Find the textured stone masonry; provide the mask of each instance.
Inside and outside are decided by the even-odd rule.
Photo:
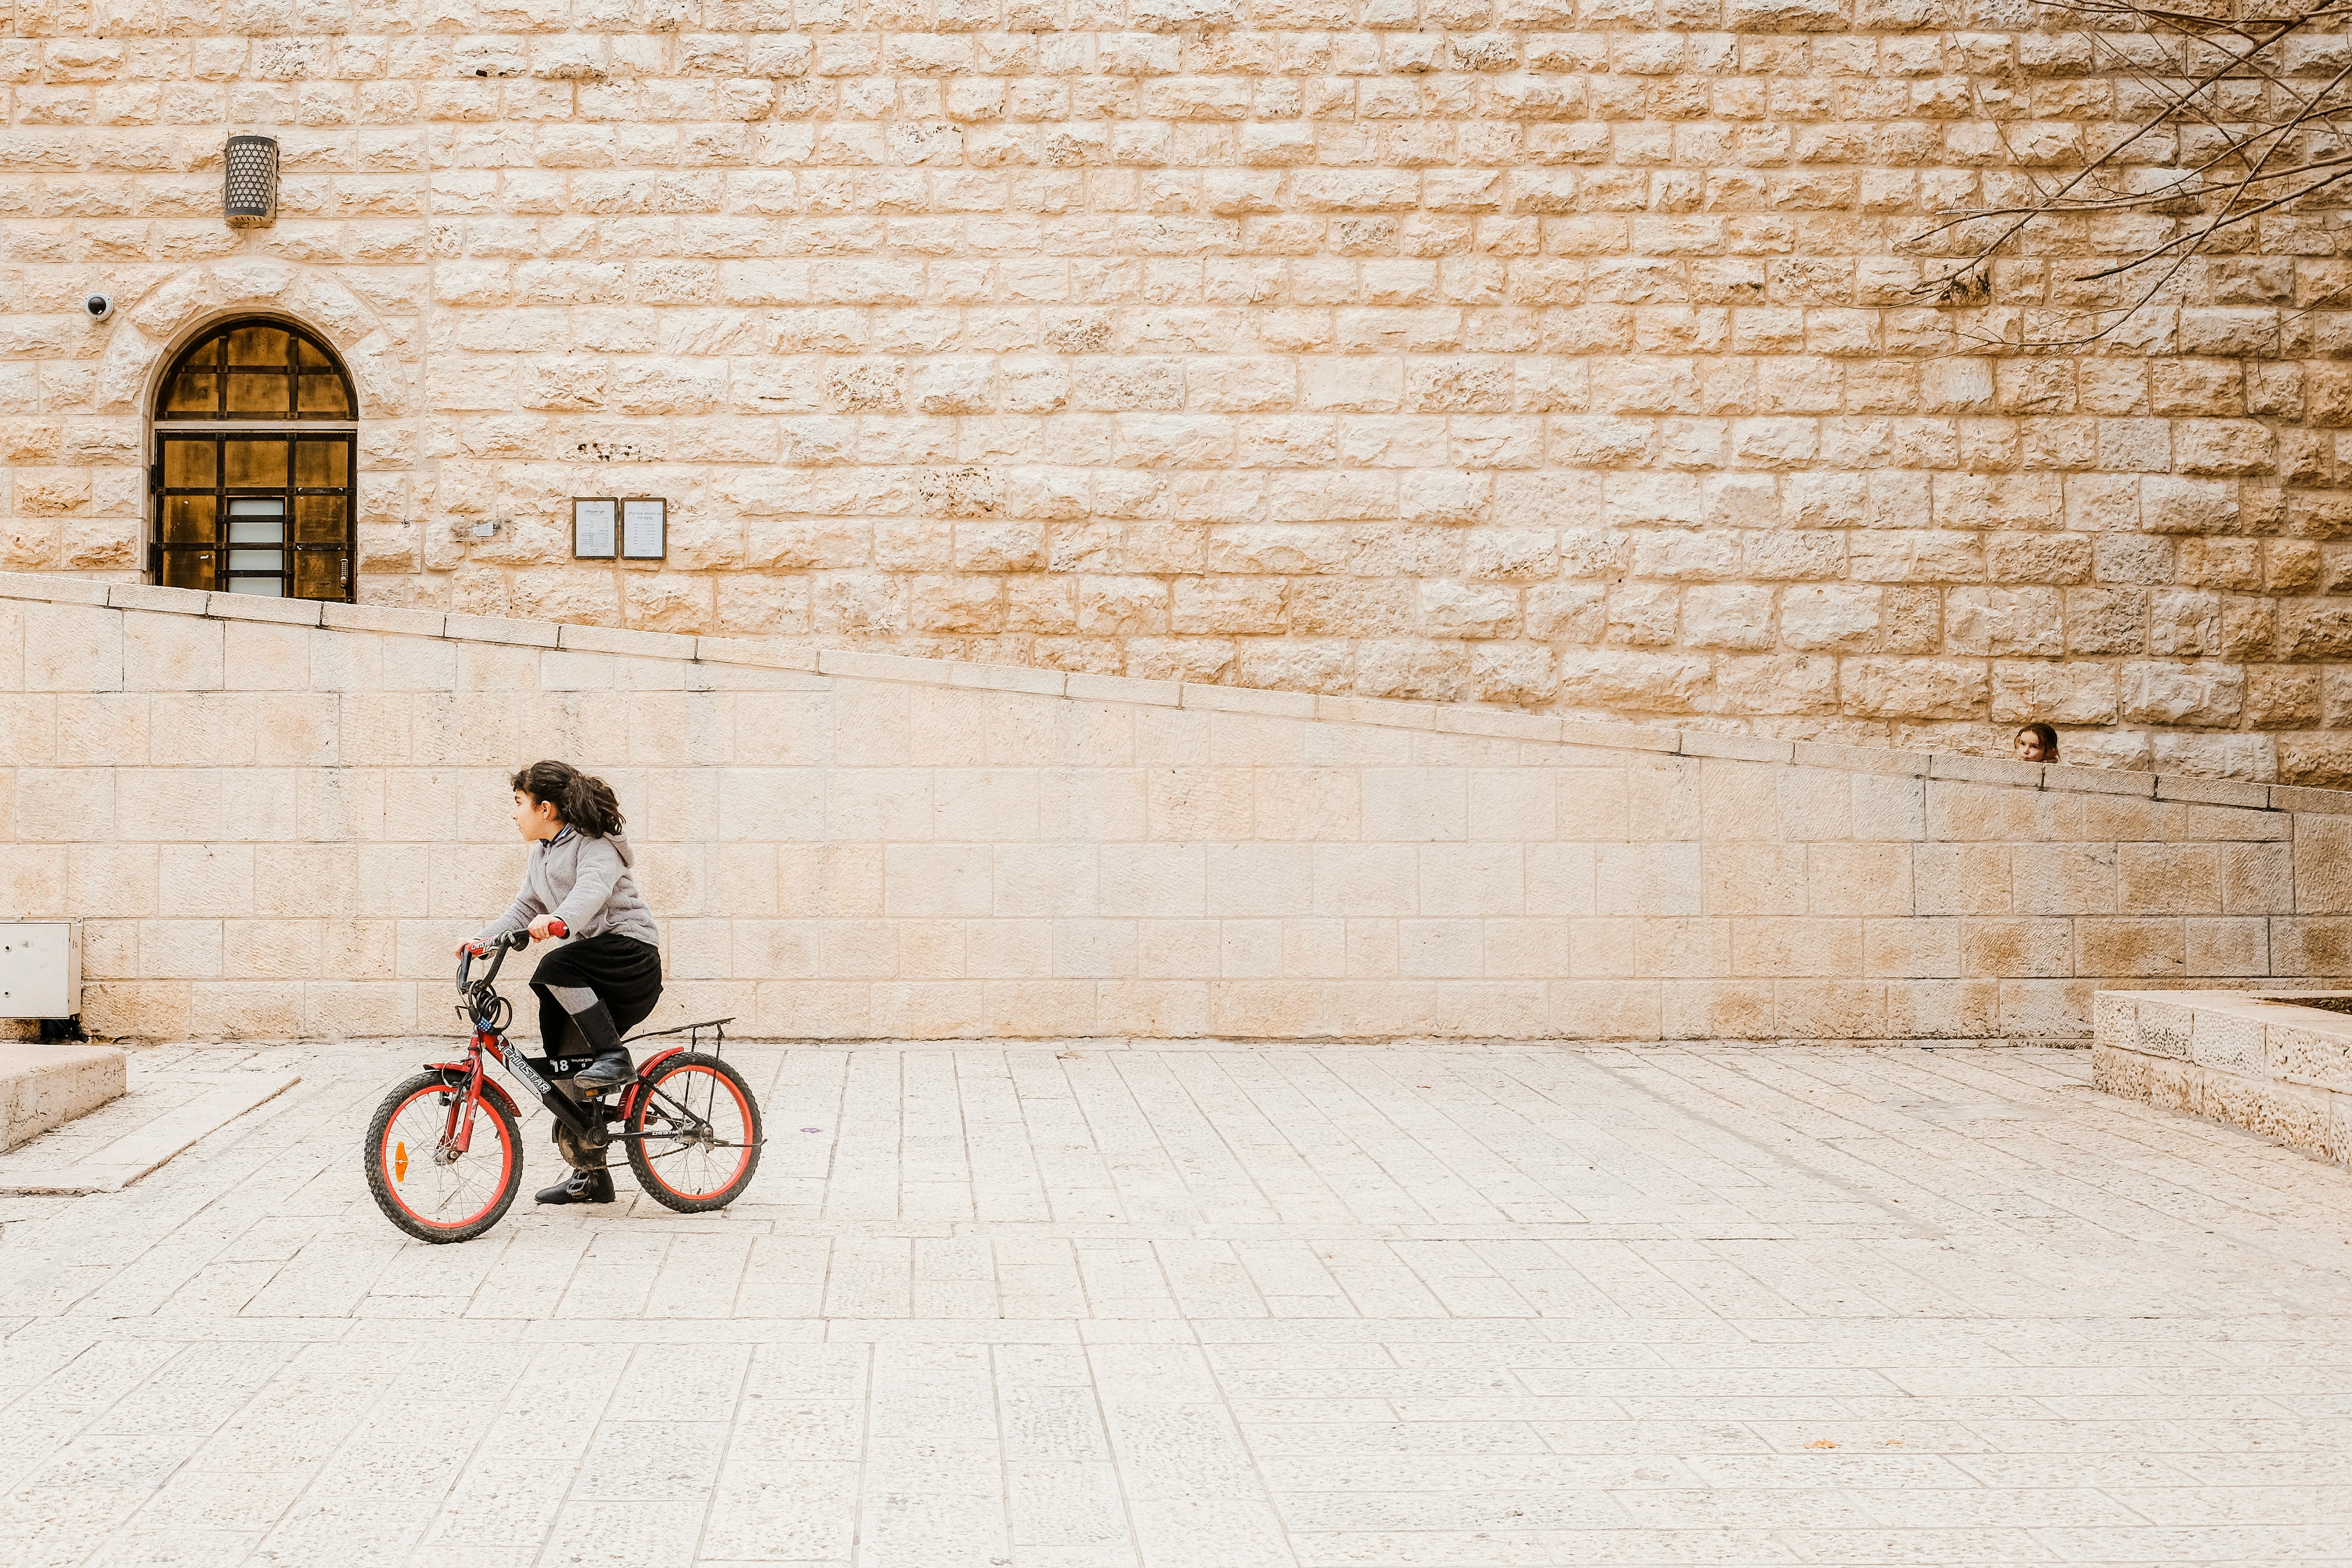
[[[508,819],[507,775],[521,760],[563,755],[612,778],[630,818],[642,886],[662,923],[670,991],[655,1023],[732,1013],[745,1033],[785,1038],[2083,1038],[2095,988],[2352,975],[2352,794],[1566,721],[1486,710],[1108,678],[424,611],[327,605],[19,574],[0,580],[0,699],[10,836],[0,847],[0,915],[81,921],[86,1020],[100,1035],[172,1038],[404,1036],[447,1020],[452,943],[506,905],[524,858]]]
[[[2094,1081],[2110,1092],[2248,1129],[2321,1158],[2352,1165],[2352,1021],[2343,1011],[2295,1004],[2294,995],[2352,1006],[2352,994],[2296,992],[2267,996],[2231,991],[2172,993],[2101,992],[2095,1002]]]
[[[2015,354],[2089,296],[2066,279],[2125,237],[2062,226],[1998,268],[1981,302],[1938,304],[1910,235],[2108,140],[2146,106],[2095,62],[2087,39],[2001,0],[697,0],[120,5],[18,0],[0,31],[0,566],[136,582],[143,567],[145,414],[163,357],[202,323],[255,309],[319,328],[352,363],[362,393],[363,602],[702,635],[765,636],[1098,674],[1651,720],[1791,738],[1998,752],[2017,721],[2051,718],[2084,761],[2315,784],[2352,779],[2352,562],[2335,432],[2350,418],[2340,237],[2326,218],[2281,214],[2086,352]],[[669,560],[625,570],[568,560],[567,500],[654,493],[672,500]],[[250,129],[280,138],[286,174],[276,227],[234,232],[219,217],[222,142]],[[2292,65],[2315,81],[2338,68],[2341,39],[2315,36]],[[122,309],[95,325],[79,300],[103,287]]]

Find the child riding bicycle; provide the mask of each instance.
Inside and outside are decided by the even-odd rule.
[[[550,1058],[592,1057],[572,1081],[583,1090],[601,1091],[629,1083],[635,1069],[622,1036],[651,1013],[663,992],[658,930],[630,877],[633,861],[615,794],[604,782],[560,761],[541,761],[513,774],[514,824],[531,847],[521,889],[506,913],[457,948],[480,955],[514,932],[528,930],[531,940],[569,939],[541,961],[530,984],[539,998],[542,1049]],[[615,1199],[610,1170],[599,1165],[535,1194],[539,1204],[605,1204]]]

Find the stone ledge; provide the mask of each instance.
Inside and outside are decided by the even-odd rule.
[[[1468,705],[1354,697],[1063,672],[1025,666],[996,666],[761,639],[733,639],[378,606],[272,600],[37,574],[0,574],[0,599],[37,600],[493,643],[820,673],[828,676],[1362,724],[1551,744],[1779,763],[2010,787],[2127,796],[2244,809],[2352,815],[2352,792],[2127,771],[2026,763],[2006,759],[1777,740],[1764,736],[1567,719]]]
[[[126,1085],[126,1058],[123,1050],[100,1045],[0,1042],[0,1150],[11,1149],[40,1133],[86,1114],[123,1094]]]
[[[2352,1000],[2352,993],[2273,986],[2256,991],[2100,991],[2095,1001],[2094,1082],[2108,1092],[2239,1127],[2337,1163],[2352,1164],[2352,1016],[2294,1004],[2295,995]]]

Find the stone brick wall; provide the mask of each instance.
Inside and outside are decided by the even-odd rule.
[[[2076,293],[2040,251],[2006,262],[1981,304],[1936,305],[1906,237],[2032,163],[2063,164],[2140,110],[2071,35],[2002,0],[939,0],[932,5],[775,0],[141,6],[18,0],[0,37],[1,566],[136,581],[143,531],[142,415],[162,355],[202,322],[256,307],[309,321],[352,360],[364,397],[364,602],[708,635],[761,635],[1103,674],[1647,719],[1804,739],[2000,751],[2018,721],[2052,718],[2085,761],[2263,779],[2352,780],[2352,558],[2333,463],[2346,404],[2338,237],[2319,219],[2283,215],[2088,352],[2024,356],[2000,350]],[[571,495],[661,494],[673,501],[669,561],[635,569],[572,563],[564,506]],[[218,216],[223,140],[258,128],[284,144],[283,214],[273,229],[230,231]],[[2077,259],[2115,237],[2063,229],[2049,244]],[[94,287],[123,301],[108,324],[79,311]]]
[[[564,754],[612,779],[631,819],[642,885],[663,925],[671,990],[656,1022],[734,1013],[747,1032],[779,1037],[2072,1038],[2086,1036],[2095,987],[2352,974],[2352,794],[1578,722],[1444,705],[1265,692],[365,606],[318,605],[19,575],[0,579],[1,917],[80,919],[89,1024],[105,1036],[398,1036],[447,1026],[452,943],[505,907],[522,868],[504,780],[519,759]]]

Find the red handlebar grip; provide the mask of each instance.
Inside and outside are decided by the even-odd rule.
[[[552,937],[560,939],[568,937],[568,927],[562,919],[551,919],[549,922],[549,931]]]

